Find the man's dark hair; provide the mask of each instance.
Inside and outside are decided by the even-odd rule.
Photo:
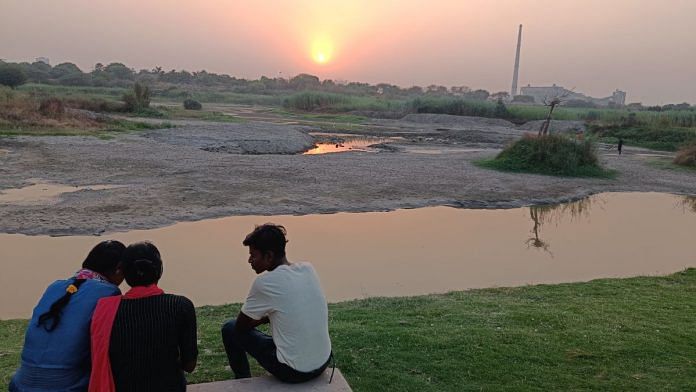
[[[158,282],[162,275],[163,270],[163,266],[160,254],[155,245],[149,242],[138,242],[128,246],[124,252],[123,256],[122,267],[125,279],[128,285],[132,287],[141,286],[147,286],[152,284]]]
[[[269,251],[273,252],[275,260],[285,257],[285,247],[287,242],[286,235],[286,229],[282,226],[271,223],[267,223],[256,227],[251,233],[247,235],[243,242],[243,245],[251,247],[265,253]]]

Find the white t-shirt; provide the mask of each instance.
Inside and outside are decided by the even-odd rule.
[[[273,340],[276,346],[278,360],[300,372],[309,372],[320,367],[328,360],[331,350],[331,344],[328,331],[328,309],[326,300],[320,286],[318,276],[310,263],[294,263],[289,265],[282,265],[257,277],[253,284],[241,311],[252,319],[259,320],[267,316],[270,321]]]

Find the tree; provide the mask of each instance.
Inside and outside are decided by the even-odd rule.
[[[67,63],[62,63],[55,66],[53,68],[51,71],[51,78],[57,79],[70,74],[81,74],[82,72],[79,67],[72,63],[66,62]]]
[[[27,80],[27,76],[25,72],[19,67],[15,65],[1,64],[0,67],[0,84],[10,87],[11,89],[15,89],[18,86],[24,84]]]
[[[320,81],[318,77],[313,75],[303,73],[296,76],[290,79],[289,83],[290,87],[296,90],[317,89],[321,85]]]
[[[135,74],[133,70],[121,63],[111,63],[102,69],[106,74],[115,79],[132,80]]]
[[[525,95],[515,95],[513,98],[512,102],[515,103],[535,103],[535,99],[533,96]]]
[[[510,96],[508,92],[504,91],[499,91],[501,92],[497,92],[490,95],[490,98],[496,101],[506,101],[509,97]]]
[[[553,98],[549,100],[545,100],[544,104],[549,107],[549,111],[546,119],[542,124],[538,133],[538,136],[544,136],[548,135],[550,123],[552,118],[552,114],[555,108],[562,103],[562,99],[567,97],[568,93]]]
[[[125,104],[125,110],[132,112],[136,112],[148,108],[150,103],[150,91],[148,87],[136,82],[133,88],[133,91],[125,94],[122,98]]]

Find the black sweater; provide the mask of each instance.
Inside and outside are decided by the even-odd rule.
[[[195,309],[191,301],[183,296],[165,294],[138,299],[122,299],[116,315],[111,335],[109,352],[112,371],[117,391],[135,392],[140,391],[184,391],[186,382],[180,365],[197,359],[197,338]]]

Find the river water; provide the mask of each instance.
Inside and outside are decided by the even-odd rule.
[[[696,199],[657,193],[607,193],[567,204],[499,210],[479,210],[436,207],[386,212],[296,216],[242,216],[180,223],[164,228],[110,234],[101,237],[85,236],[59,237],[0,234],[0,258],[3,272],[0,276],[0,319],[28,317],[37,299],[51,281],[69,276],[76,270],[91,247],[102,239],[115,239],[128,243],[144,240],[152,240],[162,252],[165,270],[161,285],[166,291],[189,296],[198,306],[243,301],[255,275],[247,263],[248,251],[240,242],[255,225],[267,222],[284,224],[288,231],[288,256],[291,261],[309,261],[316,267],[329,302],[373,296],[404,296],[476,288],[581,281],[597,278],[665,274],[696,266]]]

